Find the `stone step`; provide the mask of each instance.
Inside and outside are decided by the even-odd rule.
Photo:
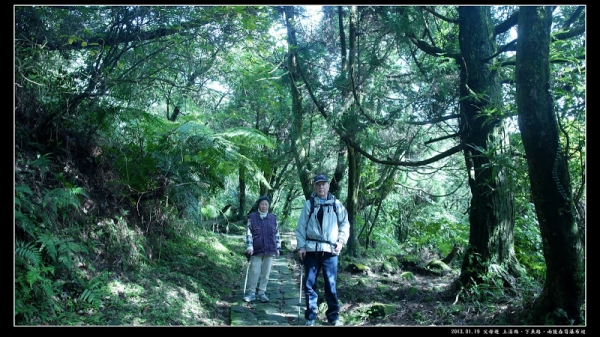
[[[244,278],[242,279],[239,293],[237,296],[239,302],[232,303],[230,316],[232,326],[292,325],[305,325],[304,312],[304,294],[300,292],[300,266],[297,264],[289,257],[281,257],[274,260],[267,289],[266,294],[270,301],[263,303],[258,300],[249,303],[243,301]]]

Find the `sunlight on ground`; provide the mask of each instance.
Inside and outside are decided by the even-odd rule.
[[[108,282],[108,287],[112,293],[118,295],[119,293],[123,293],[127,296],[135,298],[141,295],[145,292],[144,288],[136,284],[127,284],[123,283],[119,280],[115,280],[109,283]]]

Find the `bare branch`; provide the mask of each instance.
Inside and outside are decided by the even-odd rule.
[[[426,145],[431,144],[435,142],[441,141],[447,139],[458,137],[462,135],[468,133],[466,132],[460,132],[462,133],[458,133],[445,136],[434,139],[431,139],[423,143]]]
[[[584,33],[585,31],[585,26],[579,26],[567,31],[558,33],[553,35],[552,38],[551,42],[553,42],[559,40],[564,40],[572,38],[580,35]]]
[[[430,120],[424,121],[412,121],[407,123],[407,124],[418,125],[424,125],[431,124],[443,121],[453,119],[458,118],[461,116],[458,114],[453,114],[455,115],[450,115],[444,116]]]
[[[585,8],[585,6],[579,6],[568,20],[564,23],[562,27],[563,29],[567,29],[576,21],[577,21]]]
[[[450,156],[463,150],[464,146],[460,144],[448,150],[430,158],[425,160],[419,161],[406,161],[384,160],[379,159],[375,157],[361,148],[353,141],[349,135],[345,135],[341,137],[345,142],[355,150],[373,162],[386,165],[397,166],[402,166],[413,167],[422,166],[436,162],[442,159]]]
[[[437,56],[446,56],[458,60],[460,59],[460,53],[454,53],[445,50],[441,48],[432,46],[423,40],[418,39],[412,35],[407,38],[421,50],[426,53],[430,55]]]
[[[496,36],[503,33],[507,31],[514,26],[516,26],[518,22],[519,11],[515,11],[509,18],[503,22],[494,27],[494,36]]]

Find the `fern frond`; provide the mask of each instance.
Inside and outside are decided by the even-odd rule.
[[[86,302],[91,303],[94,301],[95,297],[94,293],[92,290],[86,289],[80,294],[79,299],[81,301],[88,301]]]
[[[76,253],[83,252],[87,252],[86,248],[73,242],[71,238],[66,238],[68,239],[61,240],[58,245],[58,261],[70,269],[73,265],[74,257]]]
[[[98,289],[101,284],[102,284],[101,280],[97,279],[91,279],[87,284],[84,290],[80,295],[78,299],[81,301],[90,303],[91,304],[99,301],[100,297]]]
[[[39,266],[41,259],[41,255],[40,250],[36,248],[34,243],[30,242],[26,243],[22,241],[18,240],[15,243],[15,255],[21,257],[25,259],[33,266]]]
[[[275,148],[275,143],[268,137],[260,131],[254,128],[245,128],[240,127],[236,128],[232,128],[216,135],[229,140],[240,146],[245,147],[249,147],[253,148],[258,147],[266,147],[271,149]]]
[[[15,187],[15,192],[17,195],[22,194],[33,195],[33,192],[28,186],[24,185],[18,185],[16,186]]]
[[[57,188],[50,191],[44,196],[43,207],[50,205],[53,211],[56,212],[58,208],[62,208],[66,207],[70,205],[77,209],[79,208],[79,199],[76,197],[79,195],[87,196],[84,190],[80,187],[75,187],[71,188]]]
[[[40,235],[39,239],[36,241],[41,244],[41,250],[45,249],[48,254],[52,260],[57,261],[58,250],[57,247],[60,241],[60,240],[54,237],[47,233]]]
[[[44,279],[41,275],[40,270],[37,268],[33,268],[29,270],[26,275],[26,279],[29,284],[30,287],[32,287],[34,283],[38,281],[42,281]]]
[[[30,165],[34,167],[39,167],[42,172],[43,173],[47,171],[52,158],[51,153],[46,153],[48,154],[41,155],[37,154],[37,159],[31,162]]]

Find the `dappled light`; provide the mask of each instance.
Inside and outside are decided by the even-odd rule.
[[[316,325],[427,327],[486,326],[490,327],[565,326],[586,334],[587,276],[586,5],[537,6],[466,6],[274,5],[72,6],[14,5],[14,288],[13,326],[275,326]],[[329,312],[321,273],[317,279],[317,319],[305,317],[306,295],[314,302],[303,266],[325,261],[325,246],[336,265],[339,314]],[[253,244],[274,257],[267,289],[250,296],[248,273]],[[300,260],[309,240],[316,252]],[[247,226],[264,220],[262,227]]]

